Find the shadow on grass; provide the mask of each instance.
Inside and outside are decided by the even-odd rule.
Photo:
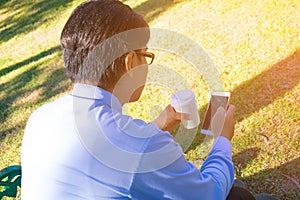
[[[21,74],[12,81],[4,85],[0,85],[0,89],[5,88],[6,92],[4,99],[0,103],[0,112],[1,114],[0,123],[2,123],[14,112],[22,108],[31,107],[35,105],[40,105],[48,101],[52,97],[65,91],[70,83],[67,78],[65,74],[65,68],[62,66],[58,66],[57,69],[52,70],[47,79],[41,84],[37,84],[33,87],[26,87],[27,84],[32,80],[34,76],[39,76],[43,75],[47,73],[40,69],[36,66],[34,66],[27,71]],[[35,91],[42,89],[42,92],[37,100],[33,102],[25,102],[24,104],[15,106],[11,105],[20,97],[23,98]],[[12,133],[12,132],[16,128],[12,128],[2,132],[0,132],[0,141],[8,134]],[[23,123],[21,125],[20,131],[24,129],[27,119],[22,119]]]
[[[240,168],[245,168],[247,165],[248,164],[259,155],[260,151],[260,149],[256,147],[255,148],[251,148],[243,151],[234,155],[232,158],[233,161],[236,167],[237,168],[242,169]],[[237,175],[239,176],[238,169],[237,171]]]
[[[52,0],[50,1],[46,0],[42,0],[37,3],[32,3],[25,1],[21,1],[13,0],[11,1],[1,0],[1,8],[5,7],[10,9],[7,10],[13,11],[17,11],[15,14],[5,19],[0,22],[0,27],[2,30],[0,33],[0,44],[9,40],[17,35],[24,33],[27,33],[35,29],[39,26],[55,17],[58,13],[58,11],[64,11],[60,8],[66,7],[73,0],[63,0],[65,1],[57,0]]]
[[[300,80],[300,49],[288,57],[275,64],[268,70],[235,88],[232,94],[231,103],[235,105],[237,109],[235,114],[236,120],[240,121],[244,118],[257,111],[261,108],[266,106],[273,102],[276,99],[281,98],[284,94],[292,89],[299,84]]]
[[[6,83],[0,84],[0,91],[4,92],[4,97],[0,102],[0,124],[4,123],[9,116],[16,111],[22,108],[30,107],[44,103],[52,97],[64,91],[68,88],[68,80],[65,73],[65,68],[62,66],[49,66],[45,69],[39,69],[40,64],[38,63],[28,69],[28,70],[14,78],[14,79]],[[54,53],[61,49],[57,46],[41,53],[33,57],[22,62],[20,62],[24,65],[31,63],[28,61],[37,61],[42,58]],[[17,105],[14,105],[18,98],[24,98],[32,93],[37,90],[43,91],[34,102],[26,102],[26,101],[22,104],[18,103]],[[0,140],[2,140],[11,130],[0,132]],[[34,82],[37,81],[37,77],[41,77],[46,76],[45,80],[39,84]],[[16,66],[23,67],[19,62]],[[24,122],[23,127],[24,128],[25,124]]]
[[[252,161],[257,158],[260,152],[260,148],[251,148],[234,155],[232,159],[235,165],[236,177],[241,180],[245,182],[248,189],[255,194],[263,193],[267,193],[280,198],[281,199],[300,199],[299,189],[296,184],[300,182],[300,158],[297,158],[276,168],[261,171],[255,174],[244,178],[240,176],[240,171],[238,170],[245,168]]]
[[[2,129],[4,130],[0,131],[0,144],[2,141],[7,135],[21,132],[21,130],[22,132],[25,126],[25,123],[21,123],[23,122],[19,123],[10,128]]]
[[[56,47],[51,48],[36,55],[32,57],[21,62],[20,62],[8,67],[1,70],[0,71],[0,77],[3,76],[4,76],[10,72],[18,69],[32,62],[38,61],[40,59],[58,51],[62,49],[61,48],[60,46],[56,46]]]
[[[7,3],[11,0],[0,0],[0,8],[1,8],[5,7],[6,3]]]
[[[0,0],[1,8],[10,8],[5,12],[16,11],[13,15],[0,22],[0,29],[3,29],[0,33],[0,44],[7,41],[16,36],[20,34],[27,33],[35,29],[39,26],[45,23],[53,18],[57,15],[59,11],[62,12],[67,5],[73,0],[52,0],[50,1],[46,0],[42,0],[37,3],[34,3],[26,1],[20,1],[14,0],[10,1],[4,0]],[[165,11],[169,8],[177,4],[179,1],[167,0],[163,1],[157,0],[149,0],[134,8],[134,11],[144,16],[145,20],[149,22]]]
[[[165,1],[157,0],[149,0],[134,8],[133,9],[134,11],[143,16],[145,20],[149,23],[150,22],[160,15],[166,11],[170,8],[176,5],[180,1],[168,0],[163,0]],[[125,1],[122,2],[126,3]]]
[[[266,170],[260,172],[250,176],[242,179],[247,185],[250,190],[257,194],[260,193],[268,193],[281,199],[300,199],[300,190],[299,186],[300,178],[300,157],[297,158],[278,167]]]
[[[262,108],[270,104],[275,100],[284,96],[284,94],[292,89],[299,84],[300,80],[300,49],[288,57],[280,61],[269,68],[269,69],[255,77],[240,85],[232,92],[230,103],[236,106],[235,117],[236,121],[241,121],[246,117],[257,111]],[[201,127],[201,123],[198,128],[199,133],[195,138],[193,142],[188,150],[194,149],[202,142],[205,137],[203,134],[200,134]],[[204,115],[206,110],[207,104],[199,109],[200,119],[204,119]]]
[[[34,76],[38,76],[40,73],[40,68],[39,70],[37,66],[34,66],[30,68],[30,69],[14,78],[12,81],[0,85],[0,91],[4,91],[5,94],[3,99],[1,99],[0,104],[0,111],[1,115],[0,122],[1,124],[6,120],[10,113],[11,113],[19,108],[20,107],[17,107],[13,106],[13,104],[17,98],[25,94],[27,91],[23,89],[33,78]]]

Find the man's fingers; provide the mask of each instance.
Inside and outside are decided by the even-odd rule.
[[[225,137],[229,140],[231,140],[234,135],[234,125],[235,127],[234,113],[236,108],[234,107],[236,106],[230,105],[227,111],[226,116],[224,127],[222,131],[221,135]]]
[[[182,113],[175,112],[177,111],[173,108],[175,107],[172,107],[170,104],[168,105],[166,110],[169,112],[171,112],[175,119],[176,120],[181,120],[181,117]]]
[[[229,107],[226,114],[228,116],[233,116],[236,109],[237,108],[233,105],[229,105]]]

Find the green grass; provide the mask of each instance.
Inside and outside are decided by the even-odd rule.
[[[300,3],[296,0],[285,0],[251,1],[233,0],[227,1],[217,0],[213,1],[153,0],[123,0],[143,16],[154,27],[169,29],[185,35],[204,47],[210,55],[220,72],[226,90],[232,91],[231,103],[236,105],[236,135],[232,142],[236,176],[246,182],[249,188],[254,194],[266,192],[282,199],[299,199],[300,167],[300,22]],[[20,149],[23,133],[28,117],[38,107],[61,96],[70,91],[72,84],[65,76],[59,41],[61,31],[70,13],[82,0],[67,1],[51,0],[31,0],[17,1],[0,0],[0,143],[0,168],[15,164],[20,164]],[[200,113],[202,119],[208,99],[208,90],[201,76],[194,71],[189,64],[177,57],[157,51],[157,61],[166,66],[170,66],[179,76],[184,77],[196,94]],[[149,121],[161,109],[168,104],[170,92],[167,88],[156,85],[148,85],[139,102],[127,106],[132,115]],[[190,161],[197,161],[202,155],[200,151],[203,147],[201,143],[202,137],[198,134],[185,154]],[[150,75],[160,76],[154,69]]]

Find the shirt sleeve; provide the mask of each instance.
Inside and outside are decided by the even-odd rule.
[[[231,144],[229,140],[224,137],[218,137],[215,141],[212,149],[199,171],[194,165],[187,161],[183,155],[169,155],[177,158],[174,162],[160,169],[153,169],[152,171],[135,174],[132,181],[131,191],[130,191],[132,199],[177,199],[175,200],[187,199],[191,200],[196,199],[226,199],[227,196],[232,186],[234,177],[234,169],[231,154]],[[169,149],[170,154],[177,151],[173,150],[180,147],[173,139],[171,135],[166,132],[162,132],[151,139],[145,150],[146,153],[156,151],[164,147],[170,148]],[[161,161],[158,155],[156,162],[161,162]]]

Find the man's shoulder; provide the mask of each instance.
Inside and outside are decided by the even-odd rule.
[[[57,113],[57,111],[64,109],[66,109],[68,106],[68,102],[70,102],[69,95],[64,95],[52,101],[48,102],[45,103],[32,112],[32,113],[30,116],[30,118],[40,117],[40,115],[47,115],[47,113]]]

